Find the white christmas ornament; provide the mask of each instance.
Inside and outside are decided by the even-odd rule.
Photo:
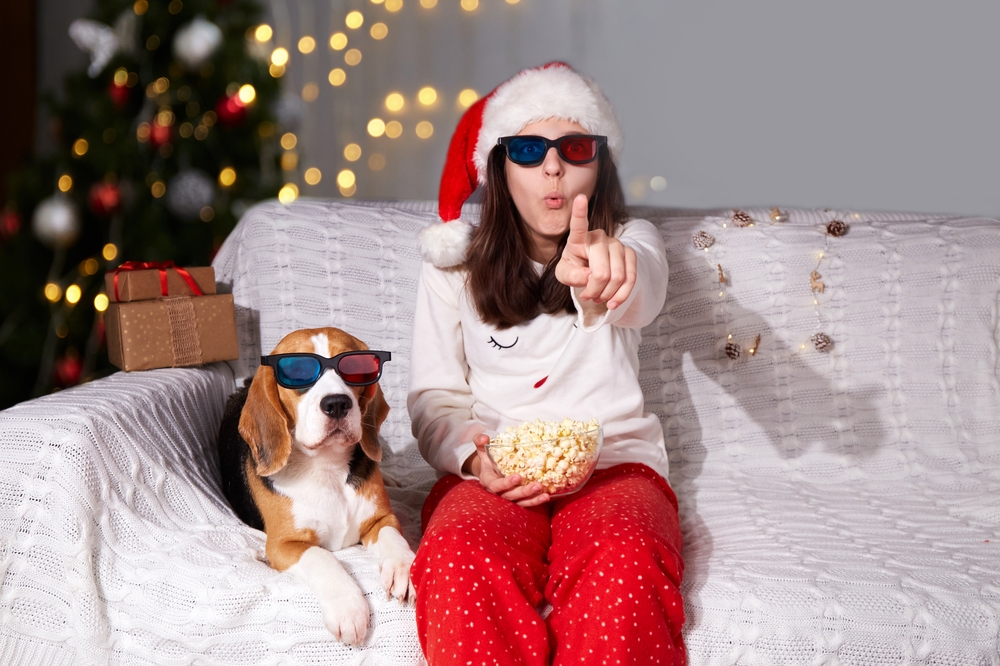
[[[91,63],[88,69],[88,75],[92,78],[97,77],[117,52],[134,52],[137,30],[138,16],[129,8],[120,14],[113,27],[88,19],[77,19],[70,24],[69,31],[70,37],[79,48],[90,55]]]
[[[58,194],[41,201],[33,213],[32,226],[34,232],[41,242],[51,247],[67,247],[75,241],[80,233],[81,225],[78,209],[73,202],[63,195]]]
[[[182,65],[189,70],[195,70],[201,67],[212,55],[221,44],[224,36],[218,26],[201,16],[197,16],[190,22],[180,28],[175,35],[173,43],[173,54]]]
[[[182,171],[171,180],[167,190],[167,197],[166,204],[169,210],[179,217],[188,220],[197,219],[201,210],[213,202],[215,194],[214,181],[202,171],[195,169],[187,169]]]

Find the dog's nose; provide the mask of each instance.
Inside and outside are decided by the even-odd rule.
[[[352,406],[352,400],[347,394],[335,394],[322,397],[320,404],[320,408],[322,412],[331,418],[336,419],[341,419],[346,415]]]

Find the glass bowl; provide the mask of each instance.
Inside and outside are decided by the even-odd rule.
[[[512,428],[492,439],[486,448],[489,457],[505,477],[517,473],[522,477],[521,486],[538,481],[550,496],[555,497],[570,494],[580,489],[588,480],[596,467],[603,441],[603,428],[599,426],[586,429],[577,429],[568,434],[550,438],[538,438],[538,433],[545,425],[560,426],[559,422],[546,424],[538,420]],[[534,430],[534,434],[523,432],[527,425],[529,430]]]

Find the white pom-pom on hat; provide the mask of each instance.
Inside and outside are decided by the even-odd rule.
[[[620,122],[610,102],[595,83],[561,62],[552,62],[540,67],[523,70],[469,107],[459,122],[448,149],[439,192],[439,213],[442,223],[426,228],[420,235],[421,254],[426,261],[443,268],[461,264],[464,260],[472,229],[471,222],[460,219],[462,205],[479,185],[485,184],[488,156],[500,137],[516,135],[528,124],[551,118],[559,118],[579,123],[588,133],[607,136],[609,151],[616,161],[621,153],[622,137]]]

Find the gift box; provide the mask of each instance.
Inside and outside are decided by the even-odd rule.
[[[117,367],[127,371],[161,368],[194,366],[217,361],[236,360],[239,355],[237,343],[233,297],[230,293],[195,297],[183,296],[109,304],[105,317],[109,361]]]
[[[106,275],[106,292],[112,302],[131,302],[173,296],[197,296],[216,293],[214,267],[200,267],[184,268],[175,266],[172,261],[160,262],[142,262],[128,261]]]

